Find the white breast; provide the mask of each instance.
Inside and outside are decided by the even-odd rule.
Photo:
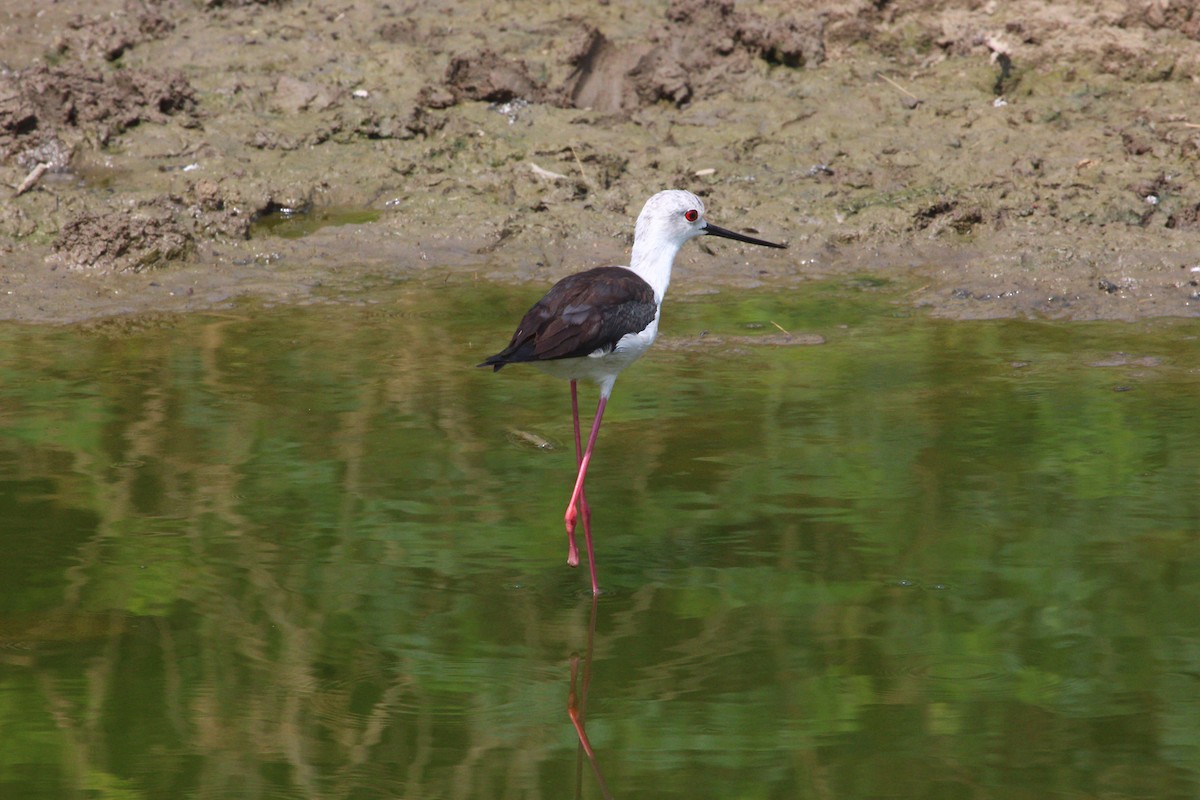
[[[655,341],[658,331],[658,313],[643,331],[624,335],[611,351],[598,350],[582,358],[562,359],[532,363],[543,372],[562,379],[592,381],[600,386],[602,395],[608,396],[618,374],[643,355]]]

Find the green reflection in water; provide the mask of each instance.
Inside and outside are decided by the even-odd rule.
[[[897,313],[884,288],[849,282],[771,296],[734,293],[668,304],[662,345],[617,384],[590,479],[601,581],[587,708],[588,732],[614,797],[1195,797],[1200,791],[1200,424],[1200,342],[1191,320],[1119,325],[939,322]],[[501,345],[537,290],[399,285],[371,306],[239,311],[130,327],[0,329],[0,774],[0,797],[540,797],[599,796],[566,714],[572,654],[588,654],[587,570],[567,570],[560,514],[573,478],[567,386],[527,369],[491,374],[471,366]],[[737,337],[776,333],[774,325],[826,336],[823,347],[757,347]]]

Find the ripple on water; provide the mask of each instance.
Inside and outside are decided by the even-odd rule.
[[[883,702],[912,702],[915,693],[925,695],[927,700],[940,700],[966,693],[977,698],[982,695],[996,696],[1011,692],[1014,672],[1006,666],[987,659],[970,656],[912,654],[907,656],[897,656],[875,672],[892,687],[882,691],[880,697]]]
[[[911,674],[924,676],[932,681],[951,683],[957,685],[966,683],[985,684],[998,680],[1005,675],[1005,670],[988,661],[970,658],[943,657],[925,664],[912,670]]]

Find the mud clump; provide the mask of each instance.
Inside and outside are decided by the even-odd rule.
[[[530,77],[528,67],[523,60],[502,58],[490,50],[484,50],[472,56],[460,55],[452,59],[446,73],[446,86],[460,99],[494,102],[507,102],[519,98],[532,101],[541,100],[545,89]]]
[[[1154,30],[1165,29],[1176,30],[1191,39],[1200,39],[1200,11],[1191,0],[1144,0],[1137,3],[1130,3],[1130,8],[1120,22],[1123,27],[1130,27],[1136,25],[1144,25]]]
[[[975,206],[961,208],[956,200],[942,199],[917,211],[912,217],[912,226],[914,230],[928,230],[936,236],[949,231],[962,235],[969,234],[975,227],[985,222],[982,210]]]
[[[776,19],[749,12],[737,12],[733,0],[674,0],[666,13],[668,25],[656,38],[661,41],[671,41],[677,53],[694,52],[728,55],[740,50],[769,62],[795,68],[822,63],[824,59],[824,18],[816,14],[801,21],[795,18]],[[699,66],[710,66],[700,55]]]
[[[364,113],[346,113],[341,116],[342,129],[352,135],[374,140],[393,139],[404,140],[430,136],[445,126],[445,118],[430,115],[419,105],[415,105],[405,113],[383,113],[376,111],[368,111]]]
[[[644,54],[615,46],[598,28],[588,27],[574,38],[566,61],[575,68],[567,80],[564,92],[567,104],[579,108],[590,108],[605,112],[617,112],[637,107],[640,103],[638,90],[629,77]]]
[[[310,110],[320,112],[338,106],[341,100],[340,93],[320,84],[301,80],[289,75],[282,75],[276,81],[272,103],[273,110],[289,115]]]
[[[211,239],[223,239],[244,240],[249,238],[251,225],[254,219],[266,209],[266,205],[250,212],[245,211],[240,203],[226,197],[225,190],[216,182],[206,178],[188,186],[184,195],[169,198],[176,207],[182,209],[182,213],[192,220],[195,235],[202,235]]]
[[[136,45],[166,36],[174,29],[174,23],[165,17],[156,9],[144,6],[139,7],[131,4],[125,14],[93,16],[78,15],[67,23],[67,33],[56,41],[55,51],[60,55],[73,52],[88,55],[97,54],[107,61],[115,61]]]
[[[192,252],[194,245],[193,237],[169,216],[149,216],[133,212],[114,211],[100,214],[84,213],[74,217],[66,223],[53,244],[52,264],[70,268],[120,272],[137,272],[183,258]]]
[[[442,87],[427,87],[420,97],[428,108],[446,108],[464,100],[506,103],[518,99],[569,108],[590,109],[607,113],[630,113],[663,100],[682,107],[700,93],[716,92],[750,69],[755,58],[794,69],[824,61],[824,17],[815,14],[806,19],[769,19],[753,13],[737,11],[732,0],[675,0],[666,12],[664,24],[633,42],[615,42],[597,27],[585,24],[566,49],[565,62],[572,70],[560,86],[550,87],[532,77],[530,67],[521,59],[506,58],[490,50],[456,56],[451,60]]]
[[[316,183],[279,184],[216,180],[204,178],[186,185],[184,191],[157,198],[152,202],[161,213],[173,215],[179,226],[197,240],[203,239],[227,241],[246,240],[251,238],[251,226],[263,217],[279,212],[290,214],[309,213],[314,207],[314,196],[328,189],[328,185],[320,182]]]
[[[647,42],[616,44],[596,28],[587,28],[576,40],[567,59],[574,69],[562,91],[570,106],[606,112],[628,112],[663,100],[682,107],[700,92],[716,92],[750,69],[754,58],[794,68],[817,64],[824,60],[823,17],[815,15],[806,20],[774,20],[749,12],[738,12],[732,0],[675,0],[667,10],[665,23],[647,37]]]
[[[192,111],[195,107],[195,93],[187,79],[177,70],[152,71],[138,70],[112,71],[74,64],[61,67],[38,66],[0,76],[0,158],[7,159],[58,140],[70,145],[87,136],[103,145],[122,132],[145,121],[164,121],[168,116]]]

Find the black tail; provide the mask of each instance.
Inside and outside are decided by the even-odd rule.
[[[508,363],[502,354],[498,354],[489,357],[483,362],[475,366],[480,367],[492,367],[494,372],[498,371]]]

